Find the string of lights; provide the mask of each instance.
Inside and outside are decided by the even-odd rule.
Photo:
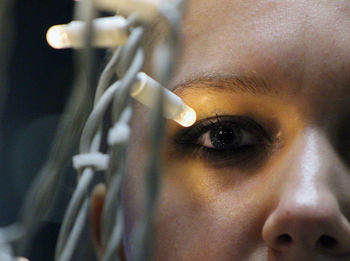
[[[67,24],[52,26],[47,33],[47,41],[54,49],[71,48],[80,50],[77,64],[79,68],[75,87],[67,109],[70,119],[75,124],[68,126],[68,122],[62,122],[56,138],[55,144],[48,161],[43,167],[32,187],[22,212],[23,219],[16,224],[16,237],[12,238],[15,233],[4,233],[0,241],[0,254],[10,256],[22,254],[12,252],[11,243],[16,240],[21,240],[26,244],[35,230],[40,216],[44,216],[53,197],[57,183],[62,172],[62,164],[71,154],[73,142],[80,132],[79,154],[73,157],[73,167],[78,171],[78,182],[64,217],[57,244],[55,255],[55,261],[71,261],[86,221],[89,202],[89,189],[97,171],[105,173],[104,179],[108,188],[108,192],[103,211],[102,238],[106,246],[106,251],[103,260],[119,260],[116,249],[120,247],[123,228],[123,209],[120,203],[120,193],[125,175],[125,153],[130,131],[129,125],[132,114],[132,98],[136,100],[150,109],[152,125],[151,148],[149,152],[149,167],[146,171],[146,194],[145,201],[146,211],[139,221],[133,234],[135,246],[132,260],[149,260],[151,248],[150,241],[151,222],[156,200],[160,176],[159,156],[164,126],[164,117],[173,120],[186,127],[192,125],[196,119],[196,112],[184,103],[178,96],[163,87],[167,84],[174,67],[173,60],[178,51],[178,37],[183,5],[182,1],[144,1],[138,0],[126,2],[122,1],[84,0],[77,3],[75,20]],[[165,41],[155,51],[163,57],[155,69],[159,82],[142,72],[145,60],[142,44],[144,30],[155,17],[160,15],[168,28],[168,34]],[[92,82],[90,78],[82,80],[91,70],[93,62],[92,48],[108,48],[113,50],[113,55],[101,75],[95,94],[94,102],[90,103],[82,100],[90,93]],[[112,108],[112,125],[108,132],[107,141],[109,148],[106,153],[101,152],[102,126],[108,108]],[[97,11],[106,11],[119,12],[115,16],[95,18]],[[112,82],[114,76],[119,80]]]

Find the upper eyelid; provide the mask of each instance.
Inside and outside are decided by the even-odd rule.
[[[215,116],[199,120],[194,124],[199,126],[201,125],[205,127],[209,127],[210,125],[217,124],[222,123],[220,124],[229,123],[240,123],[243,128],[250,126],[252,126],[266,133],[267,134],[266,130],[257,122],[251,118],[246,116],[234,115],[215,115]],[[195,127],[197,126],[192,126]]]
[[[240,123],[244,126],[240,126],[245,130],[252,131],[251,129],[248,129],[248,125],[256,130],[255,132],[267,139],[271,143],[273,140],[272,136],[255,120],[251,118],[246,116],[236,115],[220,115],[216,114],[216,115],[208,118],[202,119],[198,121],[191,127],[181,132],[181,135],[175,135],[178,137],[187,136],[187,139],[175,138],[180,144],[182,139],[182,141],[191,141],[191,139],[199,138],[203,134],[208,131],[213,124],[228,122],[233,122]]]

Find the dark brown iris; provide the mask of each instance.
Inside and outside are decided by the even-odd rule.
[[[234,149],[240,145],[242,138],[242,131],[238,128],[234,126],[220,125],[221,126],[217,126],[210,131],[210,139],[215,149],[220,150]]]

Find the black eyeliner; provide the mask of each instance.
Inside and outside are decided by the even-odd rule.
[[[271,144],[273,139],[271,137],[259,123],[247,116],[225,115],[220,115],[216,114],[215,116],[197,121],[193,126],[179,130],[173,137],[174,150],[172,151],[172,155],[179,158],[187,157],[200,159],[205,164],[215,168],[227,167],[248,169],[253,168],[259,165],[268,153]],[[241,146],[237,148],[224,149],[220,150],[213,148],[206,147],[196,143],[200,136],[213,129],[226,124],[229,126],[236,125],[240,128],[253,134],[259,141],[258,143]]]
[[[202,119],[198,121],[192,126],[188,128],[184,128],[177,132],[174,137],[174,141],[179,144],[185,144],[192,141],[190,140],[198,137],[207,131],[214,125],[221,124],[226,121],[235,123],[247,130],[249,127],[254,128],[256,133],[258,132],[266,139],[270,142],[272,142],[272,138],[266,131],[263,127],[254,120],[249,117],[245,116],[221,115],[216,114],[215,116],[208,118]]]

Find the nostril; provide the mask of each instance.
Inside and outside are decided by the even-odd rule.
[[[281,244],[284,245],[288,244],[292,242],[292,239],[290,235],[286,234],[283,234],[279,236],[278,235],[277,242],[280,246]]]
[[[324,235],[322,235],[318,240],[317,244],[319,247],[324,249],[325,248],[332,248],[336,246],[338,242],[337,241],[336,239],[330,236]]]

